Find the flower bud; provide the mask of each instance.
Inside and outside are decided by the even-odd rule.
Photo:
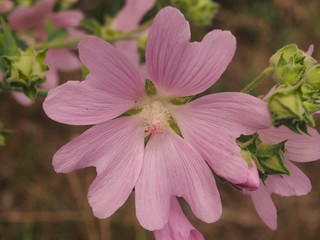
[[[13,87],[21,87],[24,91],[24,92],[29,98],[33,100],[36,94],[36,84],[44,82],[46,78],[45,71],[49,69],[47,65],[43,64],[46,56],[46,50],[44,50],[37,52],[32,49],[28,49],[25,51],[20,51],[17,56],[10,56],[4,57],[8,64],[9,68],[6,74],[6,82],[10,84]]]
[[[220,6],[216,3],[210,0],[172,0],[172,5],[175,7],[179,8],[184,15],[185,15],[188,20],[197,25],[203,26],[211,24],[211,22],[219,7]]]
[[[236,139],[238,146],[241,148],[244,159],[248,164],[248,178],[246,183],[238,185],[240,187],[247,190],[254,190],[259,187],[259,182],[257,179],[261,178],[264,182],[269,175],[283,175],[281,174],[291,175],[286,165],[283,157],[283,153],[285,150],[285,141],[281,142],[277,144],[266,143],[261,141],[258,134],[254,134],[252,135],[242,135]]]
[[[320,65],[318,64],[314,66],[307,70],[305,74],[304,81],[309,84],[314,88],[320,90]]]

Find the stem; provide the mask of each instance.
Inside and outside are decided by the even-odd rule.
[[[78,42],[87,37],[91,36],[93,35],[83,35],[83,36],[75,38],[67,39],[61,39],[50,42],[44,43],[40,43],[33,46],[36,50],[47,48],[68,48],[74,46],[78,44]],[[149,20],[138,27],[128,32],[123,34],[122,36],[114,37],[108,37],[103,40],[105,40],[109,42],[113,42],[121,40],[130,40],[135,39],[137,38],[133,35],[135,34],[142,31],[146,29],[151,25],[152,21],[153,20]]]
[[[264,79],[270,74],[274,72],[274,67],[269,67],[267,68],[257,77],[240,92],[244,93],[248,93],[252,90]]]
[[[23,92],[22,93],[24,92],[22,88],[18,87],[12,87],[8,85],[3,83],[4,82],[0,82],[0,89],[7,91]],[[46,97],[48,95],[48,91],[43,89],[37,88],[37,92],[36,94],[37,96]]]

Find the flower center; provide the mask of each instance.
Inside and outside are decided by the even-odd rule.
[[[152,101],[152,102],[142,105],[143,109],[142,110],[138,115],[141,119],[143,123],[144,131],[144,135],[146,136],[150,136],[148,135],[154,136],[160,134],[164,134],[165,131],[169,126],[168,120],[170,119],[170,115],[168,111],[163,105],[160,101]]]

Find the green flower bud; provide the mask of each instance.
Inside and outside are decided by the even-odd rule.
[[[26,95],[33,100],[36,95],[36,84],[44,82],[46,78],[45,72],[49,69],[47,65],[43,64],[46,56],[46,50],[44,50],[37,52],[32,49],[28,49],[25,51],[20,50],[19,55],[15,56],[10,56],[2,57],[8,62],[9,69],[6,74],[6,82],[13,87],[21,87]]]
[[[292,85],[298,83],[304,75],[305,71],[317,63],[317,61],[303,51],[298,49],[297,45],[292,44],[284,47],[277,51],[270,59],[270,64],[274,69],[273,79],[279,83],[289,83]]]
[[[259,171],[259,175],[262,180],[265,181],[269,175],[280,175],[284,174],[289,175],[291,174],[286,165],[283,157],[283,153],[285,150],[285,141],[281,142],[277,144],[266,143],[261,141],[257,133],[252,135],[241,135],[236,141],[241,150],[243,158],[245,159],[249,166],[252,166],[251,162],[253,159]]]
[[[304,77],[304,81],[309,84],[314,88],[320,90],[320,65],[318,64],[314,66],[313,66],[307,70]]]
[[[197,25],[203,26],[212,24],[211,23],[211,22],[219,7],[219,4],[216,3],[210,0],[172,0],[172,5],[175,7],[179,8],[186,17],[188,20]]]
[[[290,58],[294,57],[299,51],[299,50],[296,44],[290,44],[280,49],[271,57],[269,61],[271,66],[278,66],[279,62],[283,61],[286,63],[289,62]],[[281,61],[280,60],[281,58]]]
[[[287,83],[294,84],[298,82],[301,78],[303,74],[305,71],[305,66],[298,64],[295,63],[293,57],[292,57],[289,62],[284,64],[285,65],[278,65],[278,67],[276,67],[273,76],[273,78],[276,82],[281,83]]]

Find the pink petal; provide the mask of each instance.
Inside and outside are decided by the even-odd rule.
[[[313,54],[314,50],[314,46],[315,45],[311,44],[308,49],[306,53],[306,54],[311,56]]]
[[[137,48],[138,48],[136,40],[130,40],[128,41],[117,41],[115,44],[115,45],[128,59],[134,66],[138,68],[140,64],[140,56],[139,56]]]
[[[172,110],[171,113],[175,118],[186,141],[190,143],[200,152],[203,157],[217,174],[236,184],[242,184],[248,182],[248,165],[241,155],[241,150],[236,143],[236,138],[243,134],[251,134],[262,128],[269,126],[269,115],[266,103],[262,100],[246,94],[240,93],[218,93],[216,94],[208,95],[195,100],[185,105]]]
[[[27,106],[31,106],[33,103],[31,99],[30,99],[26,96],[25,95],[25,94],[18,92],[12,92],[12,96],[14,97],[16,101],[20,103],[22,105]]]
[[[197,152],[172,130],[169,130],[165,133],[151,138],[145,149],[145,161],[139,178],[136,187],[136,205],[137,217],[142,226],[147,229],[152,230],[161,229],[168,222],[170,209],[170,200],[172,196],[184,197],[197,217],[206,222],[214,222],[221,216],[221,204],[219,195],[212,174],[204,161]]]
[[[54,13],[50,15],[50,19],[51,19],[55,26],[59,27],[68,28],[73,27],[77,27],[81,25],[81,21],[84,17],[82,13],[80,11],[74,10],[65,10],[65,11]]]
[[[73,71],[78,70],[82,67],[81,66],[80,62],[76,54],[75,54],[69,50],[63,49],[49,49],[46,56],[45,64],[49,65],[50,68],[55,68],[55,69],[68,72],[69,71]]]
[[[165,227],[160,230],[158,230],[154,231],[154,235],[156,240],[169,240],[167,239],[174,240],[204,240],[204,238],[200,232],[192,226],[184,214],[176,198],[175,197],[171,199],[171,200],[169,220]]]
[[[284,196],[289,196],[298,195],[296,196],[305,195],[312,190],[311,189],[311,184],[307,176],[298,168],[295,165],[288,161],[286,161],[287,166],[290,172],[291,172],[291,176],[284,175],[278,176],[280,175],[269,176],[266,181],[266,186],[273,192],[279,195]]]
[[[137,27],[145,14],[152,8],[156,1],[157,0],[126,0],[126,4],[125,5],[118,14],[115,18],[113,24],[113,28],[124,31],[125,32],[132,30]]]
[[[94,37],[89,37],[79,42],[79,51],[81,62],[87,67],[88,67],[95,80],[92,83],[98,88],[110,93],[113,93],[122,98],[135,101],[139,100],[144,94],[144,82],[137,70],[132,65],[115,47],[101,39]]]
[[[259,189],[255,191],[250,192],[250,194],[252,198],[254,206],[258,214],[263,221],[270,229],[275,230],[277,229],[277,211],[275,206],[271,198],[271,191],[264,186],[261,182]]]
[[[284,155],[286,159],[293,161],[300,162],[307,162],[314,161],[320,159],[320,135],[316,130],[312,128],[307,128],[311,136],[304,134],[299,135],[284,126],[282,126],[278,128],[271,127],[273,128],[264,129],[259,131],[259,134],[262,141],[273,143],[278,143],[287,139],[289,140],[285,143],[285,147],[287,151]]]
[[[238,186],[244,189],[251,191],[257,190],[259,188],[260,182],[259,174],[255,163],[252,159],[251,162],[252,166],[248,166],[248,175],[247,182],[243,183],[244,184],[239,184]]]
[[[53,67],[49,67],[51,68],[47,71],[46,72],[46,82],[45,82],[41,84],[41,88],[43,88],[47,90],[50,90],[54,88],[58,85],[59,81],[58,73],[56,69]]]
[[[25,29],[34,27],[38,27],[42,25],[44,20],[52,11],[54,4],[55,4],[55,0],[43,0],[39,1],[33,6],[29,8],[23,6],[19,6],[13,10],[10,14],[8,18],[9,24],[10,25],[12,29],[17,30]]]
[[[236,44],[234,36],[228,31],[215,30],[207,34],[201,42],[196,42],[190,43],[190,32],[189,25],[182,14],[176,8],[166,7],[159,12],[155,18],[149,34],[146,52],[146,64],[150,76],[160,90],[169,96],[183,96],[194,95],[205,90],[217,81],[225,70],[234,55]]]
[[[113,120],[94,126],[78,137],[74,139],[56,152],[53,158],[53,166],[56,171],[66,173],[83,167],[94,166],[97,168],[97,176],[90,187],[88,195],[90,206],[91,204],[95,216],[101,218],[106,218],[113,214],[126,201],[132,190],[140,173],[143,160],[143,153],[144,149],[143,140],[143,129],[141,128],[139,120],[133,117],[125,117]]]
[[[1,4],[0,2],[1,7],[0,5],[0,12],[3,13],[1,12],[6,12],[11,10],[13,6],[13,2],[12,4],[11,0],[4,0],[4,2],[3,0]]]
[[[90,85],[91,79],[82,82],[76,81],[70,81],[51,90],[43,103],[43,107],[47,115],[54,120],[63,123],[75,125],[82,125],[95,124],[107,121],[120,115],[130,109],[136,104],[132,101],[123,99],[113,94],[106,93],[105,91],[95,88]],[[89,74],[89,78],[93,78]]]

